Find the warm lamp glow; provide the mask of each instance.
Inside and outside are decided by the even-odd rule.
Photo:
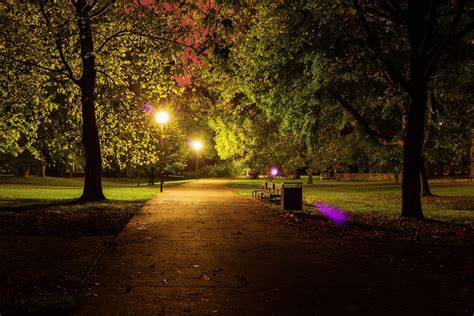
[[[193,148],[196,150],[198,150],[202,148],[202,143],[199,141],[194,141],[192,144]]]
[[[167,112],[163,111],[159,111],[155,116],[155,120],[160,124],[164,124],[169,121],[169,116]]]

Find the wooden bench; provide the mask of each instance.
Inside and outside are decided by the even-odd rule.
[[[282,197],[282,191],[285,187],[288,188],[302,188],[302,183],[286,182],[280,184],[276,184],[271,182],[263,182],[260,189],[252,189],[252,196],[259,200],[272,203],[276,203],[281,201]]]
[[[268,202],[276,202],[280,199],[281,195],[281,185],[270,182],[263,182],[261,188],[259,189],[253,189],[252,192],[252,196],[260,200]]]
[[[457,180],[467,179],[468,182],[472,182],[473,178],[472,176],[455,176],[450,178],[450,182],[454,182],[453,183]]]

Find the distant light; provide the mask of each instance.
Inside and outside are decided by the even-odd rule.
[[[202,148],[202,143],[199,141],[194,141],[192,144],[193,148],[196,150],[198,150]]]
[[[156,122],[158,122],[160,124],[164,124],[169,121],[169,116],[167,112],[163,111],[158,111],[160,112],[156,113],[155,118]]]
[[[275,177],[278,173],[278,168],[274,167],[272,167],[270,171],[270,175],[273,177]]]

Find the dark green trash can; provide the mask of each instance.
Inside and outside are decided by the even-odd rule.
[[[300,183],[294,184],[283,184],[281,191],[281,204],[282,210],[297,210],[302,211],[302,187]]]

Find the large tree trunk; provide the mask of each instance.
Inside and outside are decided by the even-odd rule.
[[[402,207],[401,216],[411,218],[420,219],[424,218],[422,210],[421,197],[421,179],[420,179],[422,160],[422,152],[424,137],[425,114],[427,105],[427,89],[428,81],[426,56],[423,51],[423,47],[430,38],[426,38],[425,29],[421,27],[419,21],[424,19],[426,15],[426,7],[423,2],[413,0],[409,0],[407,10],[407,19],[408,35],[410,47],[409,68],[409,74],[406,88],[410,98],[410,102],[407,111],[407,122],[405,127],[403,160],[402,201]]]
[[[95,62],[92,33],[89,12],[86,8],[87,4],[87,0],[79,0],[74,2],[76,12],[77,24],[79,29],[82,66],[82,75],[79,81],[79,85],[81,92],[83,126],[82,131],[82,139],[85,155],[85,176],[83,193],[80,199],[82,201],[100,201],[105,199],[102,189],[101,175],[102,167],[100,145],[95,113],[95,96],[96,74]]]
[[[402,207],[401,216],[406,217],[420,219],[424,218],[422,210],[421,199],[421,183],[420,179],[423,141],[423,133],[425,117],[426,101],[426,85],[421,85],[410,90],[410,102],[407,120],[407,124],[404,139],[402,194]]]

